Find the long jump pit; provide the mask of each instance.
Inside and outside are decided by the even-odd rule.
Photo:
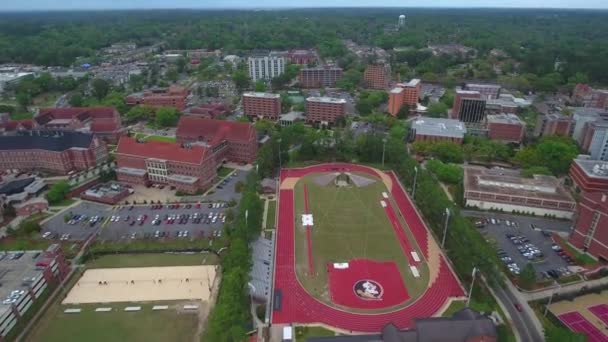
[[[201,266],[142,267],[130,268],[119,268],[93,269],[87,270],[69,292],[62,304],[126,302],[164,301],[179,300],[197,300],[208,301],[216,276],[216,266]]]

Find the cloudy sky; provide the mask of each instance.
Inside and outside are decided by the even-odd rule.
[[[414,7],[422,5],[426,7],[522,7],[545,8],[597,8],[608,9],[608,0],[588,0],[584,1],[574,0],[427,0],[423,1],[415,0],[308,0],[296,2],[281,0],[148,0],[23,0],[19,1],[11,0],[0,0],[0,11],[25,10],[106,9],[162,8],[265,8],[288,7],[378,7],[382,6],[405,7]]]

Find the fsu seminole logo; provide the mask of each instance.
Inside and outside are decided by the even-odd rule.
[[[365,280],[360,280],[356,282],[353,289],[356,295],[364,300],[381,300],[383,295],[383,289],[381,285],[377,282],[372,280],[364,279]]]

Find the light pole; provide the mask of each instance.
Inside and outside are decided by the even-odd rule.
[[[383,144],[382,157],[382,166],[384,169],[385,155],[385,148],[387,140],[388,139],[384,138],[382,140]]]
[[[476,266],[475,268],[474,266],[472,273],[472,281],[467,300],[466,307],[469,307],[472,294],[474,286],[477,270]]]
[[[277,139],[279,151],[279,173],[281,169],[282,168],[282,164],[281,149],[281,145],[282,139],[280,138]]]
[[[546,305],[545,307],[544,316],[546,317],[548,311],[548,307],[551,305],[552,301],[553,298],[557,291],[557,289],[561,289],[561,285],[555,281],[554,282],[556,286],[557,284],[557,288],[554,288],[554,290],[551,295],[549,301]]]
[[[418,169],[416,165],[414,169],[415,173],[413,186],[412,197],[415,201],[416,186],[417,182],[417,179]]]
[[[445,219],[443,236],[442,240],[441,247],[444,248],[444,246],[446,238],[448,225],[451,212],[450,211],[448,208],[445,208],[446,217]]]

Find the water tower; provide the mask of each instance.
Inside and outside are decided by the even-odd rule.
[[[398,28],[402,28],[405,27],[406,16],[402,14],[402,15],[399,16],[398,23]]]

